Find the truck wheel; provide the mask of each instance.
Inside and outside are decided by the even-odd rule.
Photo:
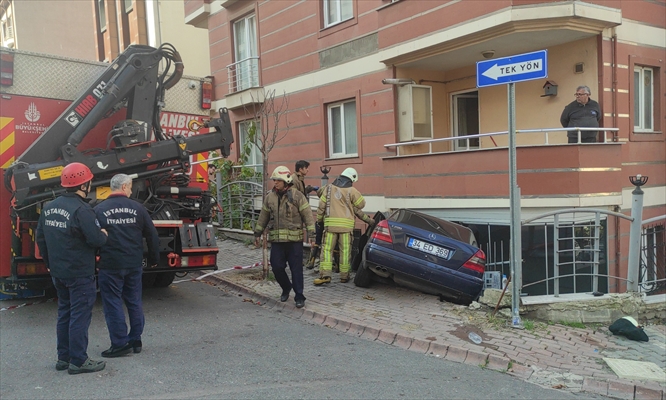
[[[175,277],[175,272],[163,272],[154,274],[156,277],[154,283],[154,287],[159,288],[165,288],[169,286],[173,281]]]
[[[372,272],[368,268],[364,260],[359,266],[354,278],[354,282],[355,286],[366,288],[370,286],[372,282]]]
[[[144,273],[142,276],[142,288],[145,289],[152,288],[154,285],[157,275],[156,273]]]

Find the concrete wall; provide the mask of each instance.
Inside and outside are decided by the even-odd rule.
[[[37,52],[88,60],[96,60],[95,41],[95,33],[92,16],[94,15],[92,2],[77,0],[60,0],[58,1],[14,1],[16,48],[22,50]]]

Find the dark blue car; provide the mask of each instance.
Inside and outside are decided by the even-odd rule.
[[[439,296],[443,299],[463,304],[469,304],[478,297],[483,288],[483,280],[485,269],[485,254],[476,245],[475,237],[469,228],[408,209],[398,209],[386,219],[378,222],[362,252],[362,258],[353,282],[360,287],[368,287],[376,277],[392,279],[396,284]]]

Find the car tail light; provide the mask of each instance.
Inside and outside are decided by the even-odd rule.
[[[18,263],[16,269],[17,275],[44,275],[50,273],[43,262],[36,262],[34,263]]]
[[[472,257],[463,264],[463,268],[469,269],[475,272],[482,273],[482,275],[485,271],[486,258],[484,253],[480,248]]]
[[[375,229],[372,234],[372,239],[378,240],[392,244],[393,243],[389,226],[387,220],[381,220],[377,225]]]

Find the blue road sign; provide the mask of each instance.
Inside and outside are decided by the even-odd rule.
[[[484,61],[477,62],[477,88],[544,78],[548,77],[547,68],[547,50],[540,51]]]

